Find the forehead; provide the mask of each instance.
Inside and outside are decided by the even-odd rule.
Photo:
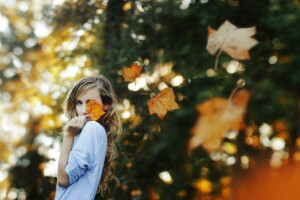
[[[90,88],[92,89],[88,89],[80,93],[76,98],[78,100],[86,100],[91,99],[98,100],[102,99],[100,98],[100,94],[99,89],[95,88]]]

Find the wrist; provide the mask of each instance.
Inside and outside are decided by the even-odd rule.
[[[66,132],[65,131],[63,138],[65,140],[74,140],[75,136],[76,135]]]
[[[70,137],[74,137],[79,134],[80,134],[81,130],[82,130],[82,128],[70,126],[67,126],[64,131],[66,133],[64,134]]]

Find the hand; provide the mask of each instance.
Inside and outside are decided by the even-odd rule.
[[[65,127],[65,135],[74,137],[75,136],[79,134],[80,134],[81,131],[86,121],[86,117],[84,116],[78,116],[73,118],[67,123],[67,125]]]

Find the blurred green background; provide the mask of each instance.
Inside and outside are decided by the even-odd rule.
[[[247,199],[238,195],[240,179],[259,168],[262,162],[265,166],[264,171],[280,175],[280,169],[292,165],[297,167],[300,159],[299,111],[300,59],[300,0],[131,0],[0,0],[0,199],[38,200],[43,199],[53,199],[55,194],[57,162],[62,139],[61,134],[66,118],[62,112],[61,105],[69,88],[79,78],[95,74],[104,74],[112,82],[120,101],[119,111],[123,124],[123,131],[118,144],[117,173],[121,186],[102,197],[98,195],[96,199],[168,200],[195,199],[208,200]],[[239,131],[229,131],[218,150],[207,152],[200,146],[190,153],[186,149],[191,136],[190,132],[199,116],[196,106],[214,97],[228,98],[239,80],[245,81],[245,88],[252,92],[245,116],[246,129]],[[208,34],[207,26],[217,29],[226,19],[240,28],[256,26],[257,32],[254,36],[260,43],[250,51],[251,60],[242,61],[234,60],[224,53],[220,57],[219,68],[214,70],[214,57],[207,52],[206,47]],[[167,114],[162,120],[155,115],[149,115],[147,102],[151,97],[145,93],[156,93],[167,87],[172,87],[180,108]],[[131,66],[136,61],[141,62],[143,74],[133,83],[124,82],[122,68]],[[261,185],[260,194],[267,190],[262,182],[256,183]],[[292,184],[284,178],[281,181],[287,185]],[[295,198],[293,191],[286,191]]]

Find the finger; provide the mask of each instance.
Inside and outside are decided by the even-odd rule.
[[[75,117],[70,121],[69,126],[76,127],[77,127],[78,122],[79,118],[80,117]]]
[[[72,118],[69,124],[71,126],[75,126],[77,122],[78,118],[77,117],[73,117],[75,118]]]
[[[80,116],[77,118],[76,125],[74,126],[79,127],[81,128],[83,126],[81,125],[82,123],[82,116]]]
[[[83,119],[83,125],[86,121],[86,116],[83,116],[82,121]]]
[[[83,126],[86,122],[86,116],[83,116],[82,120],[83,120],[82,124]]]
[[[85,120],[85,116],[81,116],[77,118],[79,119],[78,120],[76,126],[81,128],[82,127],[83,127]]]
[[[82,117],[79,117],[77,124],[78,127],[83,127],[85,120],[85,116],[80,116]]]

